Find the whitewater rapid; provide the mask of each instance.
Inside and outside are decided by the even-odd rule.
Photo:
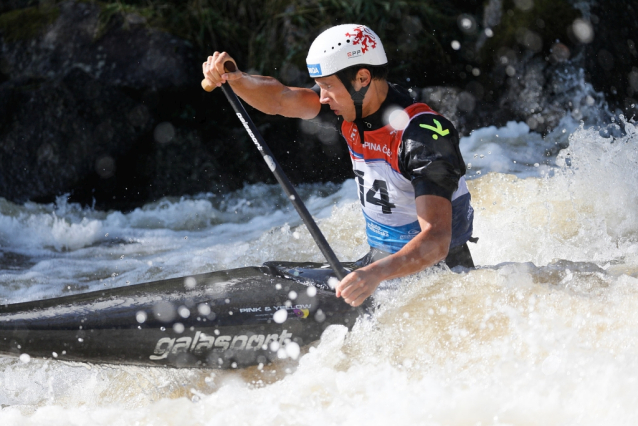
[[[469,245],[478,269],[459,273],[434,269],[388,283],[375,295],[380,307],[372,317],[358,323],[349,334],[344,327],[333,326],[311,348],[303,348],[301,356],[264,367],[230,371],[104,366],[36,359],[0,357],[0,425],[81,425],[366,424],[410,423],[434,425],[631,424],[638,422],[638,199],[638,131],[636,123],[624,120],[601,127],[587,127],[567,118],[552,133],[542,138],[523,123],[479,129],[461,141],[475,213],[475,232],[480,242]],[[64,196],[51,205],[28,203],[20,206],[0,199],[0,303],[5,304],[256,264],[269,260],[322,261],[322,256],[278,186],[250,185],[234,193],[165,199],[128,213],[98,211],[67,203]],[[355,260],[368,250],[354,180],[343,184],[305,185],[298,189],[340,260]]]

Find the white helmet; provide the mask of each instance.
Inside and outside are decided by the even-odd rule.
[[[306,59],[309,72],[312,78],[329,76],[343,69],[356,65],[370,65],[375,66],[387,64],[387,58],[381,40],[371,29],[364,25],[352,24],[345,24],[330,28],[322,33],[315,39],[310,48]]]

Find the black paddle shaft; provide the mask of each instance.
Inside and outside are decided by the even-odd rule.
[[[319,228],[289,180],[278,163],[240,101],[229,84],[222,84],[221,88],[248,134],[258,149],[270,169],[297,211],[321,251],[339,279],[342,280],[348,273],[341,264]],[[232,73],[235,68],[233,62],[226,62],[225,68]]]

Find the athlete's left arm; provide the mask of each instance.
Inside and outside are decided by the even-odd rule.
[[[336,291],[337,297],[343,297],[345,301],[353,306],[358,306],[375,291],[382,281],[412,274],[418,272],[443,260],[447,255],[451,239],[452,213],[451,203],[448,199],[435,195],[421,195],[416,198],[416,205],[418,220],[422,231],[400,250],[396,253],[352,272],[343,279],[337,286]]]

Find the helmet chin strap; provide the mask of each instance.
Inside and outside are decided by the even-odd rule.
[[[362,117],[362,108],[364,99],[367,92],[369,88],[369,86],[362,87],[359,91],[354,90],[354,88],[351,84],[348,90],[350,94],[355,106],[356,116],[356,120],[360,120]]]
[[[362,108],[364,99],[370,85],[364,86],[360,90],[356,91],[349,80],[344,76],[340,75],[342,73],[337,73],[337,77],[341,80],[345,87],[348,91],[354,103],[356,115],[355,122],[360,134],[360,140],[363,145],[364,141],[364,127],[361,122],[362,116]]]

